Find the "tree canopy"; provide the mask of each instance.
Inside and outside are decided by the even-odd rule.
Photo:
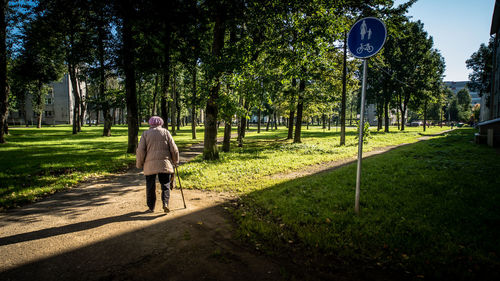
[[[344,47],[345,36],[351,25],[360,17],[375,16],[384,20],[390,33],[384,50],[370,61],[369,100],[376,104],[380,125],[385,118],[388,132],[388,116],[394,107],[399,109],[403,130],[407,108],[417,111],[440,99],[444,62],[421,22],[411,22],[405,14],[415,0],[396,6],[392,0],[335,1],[273,1],[237,0],[203,1],[187,0],[164,1],[154,0],[129,1],[62,0],[38,0],[29,7],[16,52],[8,54],[16,68],[27,67],[34,74],[23,79],[47,84],[61,74],[61,65],[70,75],[75,103],[74,134],[78,132],[85,116],[105,117],[103,135],[109,136],[118,112],[125,113],[129,130],[128,152],[133,153],[137,145],[138,126],[152,115],[161,115],[173,136],[181,124],[191,122],[194,139],[197,124],[204,122],[204,159],[218,159],[217,129],[221,121],[225,124],[224,151],[230,149],[231,125],[236,122],[238,129],[238,144],[242,145],[250,116],[255,113],[259,133],[264,117],[268,120],[267,129],[282,122],[288,126],[290,139],[300,143],[302,126],[313,119],[322,121],[324,126],[334,120],[340,121],[345,127],[347,110],[356,110],[345,104],[350,100],[355,104],[360,78],[360,61],[353,59]],[[83,94],[76,85],[83,80],[87,85],[87,95]],[[30,82],[15,78],[11,85],[26,85]],[[30,62],[41,67],[29,67]]]

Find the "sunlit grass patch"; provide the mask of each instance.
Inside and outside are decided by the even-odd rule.
[[[309,130],[303,130],[302,143],[295,143],[286,139],[287,133],[286,127],[273,131],[263,131],[259,134],[253,132],[244,139],[244,146],[240,148],[233,142],[230,153],[220,153],[220,159],[216,161],[205,161],[200,157],[180,167],[179,171],[184,183],[187,188],[218,190],[245,192],[260,189],[263,185],[262,181],[267,181],[264,177],[274,174],[299,170],[305,166],[348,158],[357,155],[357,149],[356,130],[348,127],[345,146],[340,146],[340,132],[334,129],[329,131],[314,126]],[[385,133],[378,132],[372,133],[372,137],[364,147],[364,151],[369,151],[375,148],[414,142],[421,136],[422,128],[411,128],[406,131]],[[429,131],[435,133],[441,132],[443,128],[433,127]]]

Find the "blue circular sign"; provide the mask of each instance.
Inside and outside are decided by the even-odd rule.
[[[384,23],[380,19],[372,17],[368,17],[361,19],[354,24],[349,32],[347,42],[348,48],[354,57],[364,59],[372,56],[379,52],[385,42],[387,35],[387,31]]]

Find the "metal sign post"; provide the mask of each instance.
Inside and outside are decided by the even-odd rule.
[[[368,17],[360,20],[354,24],[349,32],[347,42],[349,50],[355,58],[363,59],[363,73],[361,99],[361,107],[359,127],[358,159],[357,162],[356,188],[355,195],[355,213],[359,215],[360,209],[360,196],[361,174],[362,152],[363,141],[364,121],[366,87],[367,67],[367,59],[380,51],[386,41],[387,31],[385,25],[381,20],[372,17]]]
[[[363,135],[364,127],[364,112],[365,106],[366,84],[367,62],[366,58],[363,61],[363,78],[362,82],[361,103],[361,107],[359,127],[358,153],[357,166],[356,184],[355,199],[355,214],[359,214],[360,209],[359,205],[360,195],[361,169],[362,157]]]

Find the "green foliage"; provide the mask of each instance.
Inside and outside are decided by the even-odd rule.
[[[491,76],[493,72],[493,49],[495,38],[491,37],[487,45],[483,43],[480,46],[477,52],[473,53],[470,58],[466,60],[466,64],[467,68],[473,70],[469,75],[468,87],[472,90],[478,91],[480,96],[486,93],[490,93],[491,89]]]
[[[366,121],[364,122],[363,135],[363,143],[366,144],[368,143],[368,139],[371,139],[372,137],[370,133],[369,127],[370,127],[368,122]],[[356,135],[355,139],[358,140],[359,138],[360,125],[360,121],[357,121],[356,124]]]
[[[407,272],[409,278],[425,277],[431,280],[494,280],[499,276],[499,256],[500,246],[497,241],[500,234],[498,202],[500,198],[500,179],[497,175],[500,163],[496,153],[489,147],[475,145],[471,141],[472,129],[462,129],[426,141],[396,149],[382,155],[363,160],[361,200],[361,216],[354,215],[354,196],[356,173],[356,165],[352,164],[332,171],[269,185],[244,197],[235,213],[241,236],[251,240],[270,252],[288,250],[299,251],[308,257],[298,262],[303,266],[326,269],[336,265],[324,261],[341,260],[349,265],[375,267]]]
[[[390,26],[388,39],[380,55],[375,57],[374,66],[370,73],[371,87],[368,92],[368,100],[375,100],[380,107],[384,104],[392,104],[399,108],[401,118],[403,119],[408,108],[415,112],[420,111],[426,112],[431,103],[439,102],[443,91],[441,86],[445,67],[444,59],[439,52],[433,48],[433,39],[427,34],[421,21],[412,22],[400,15],[395,15],[387,20]]]
[[[457,101],[462,110],[467,111],[465,110],[470,110],[472,100],[469,92],[467,88],[466,88],[459,90],[457,93]]]
[[[480,118],[480,112],[481,108],[480,104],[475,104],[473,107],[472,111],[473,117],[474,122],[479,122]]]

